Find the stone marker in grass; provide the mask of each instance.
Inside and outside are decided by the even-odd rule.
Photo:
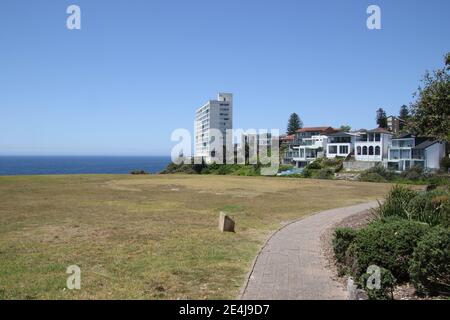
[[[223,212],[220,212],[219,223],[219,230],[223,232],[235,232],[234,227],[235,229],[235,222],[227,215]]]

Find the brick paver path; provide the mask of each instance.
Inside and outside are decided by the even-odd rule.
[[[320,236],[323,232],[345,218],[378,206],[377,201],[348,207],[324,211],[288,225],[273,235],[269,240],[257,258],[243,293],[242,299],[287,299],[291,300],[300,299],[316,300],[335,299],[346,299],[347,295],[345,290],[339,283],[332,279],[332,271],[326,268],[326,259],[322,252]]]

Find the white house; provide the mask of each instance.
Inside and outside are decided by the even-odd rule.
[[[426,170],[438,170],[440,167],[440,161],[445,155],[445,144],[441,142],[425,137],[416,137],[410,134],[406,134],[392,139],[392,143],[389,147],[387,160],[385,161],[385,165],[388,169],[396,171],[403,171],[415,166],[418,166]]]
[[[348,132],[338,132],[333,134],[328,135],[328,140],[327,144],[326,153],[327,158],[346,157],[351,154],[354,150],[355,142],[356,142],[357,134]]]
[[[324,151],[326,147],[327,143],[327,136],[321,135],[317,135],[310,138],[306,138],[301,142],[299,146],[293,148],[298,150],[297,158],[296,156],[293,160],[297,163],[298,168],[305,165],[319,158],[324,156]]]
[[[311,162],[315,160],[324,156],[328,139],[327,134],[335,133],[338,130],[332,129],[334,128],[327,126],[329,127],[308,127],[299,129],[295,135],[295,140],[294,140],[292,149],[294,150],[293,155],[293,161],[297,167],[301,167],[305,166]]]
[[[372,130],[362,130],[356,138],[355,147],[355,160],[360,161],[381,162],[388,157],[388,147],[390,146],[392,138],[392,133],[384,129],[380,128],[377,128]]]

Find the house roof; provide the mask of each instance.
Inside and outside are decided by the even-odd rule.
[[[351,137],[356,135],[355,133],[340,131],[338,132],[337,132],[327,135],[330,137],[340,137],[345,136],[343,137],[349,136]]]
[[[409,133],[402,133],[404,134],[400,134],[400,135],[393,138],[394,139],[402,139],[411,138],[415,138],[415,136],[413,134]]]
[[[389,134],[393,135],[391,134],[393,133],[383,128],[379,127],[371,130],[367,130],[367,132],[374,133],[382,133]]]
[[[414,147],[414,149],[425,149],[437,143],[439,143],[439,141],[435,140],[427,140]]]
[[[336,129],[335,129],[330,126],[325,126],[321,127],[305,127],[297,130],[297,132],[328,132],[332,133],[336,131]]]
[[[282,136],[281,135],[280,140],[293,140],[295,139],[295,135],[287,135],[286,136]]]

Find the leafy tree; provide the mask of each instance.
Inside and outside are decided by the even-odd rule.
[[[347,125],[341,125],[340,130],[344,132],[348,132],[351,131],[351,126]]]
[[[410,116],[408,107],[406,105],[402,105],[400,109],[399,116],[400,119],[404,121],[400,121],[400,130],[403,130],[405,126],[405,125],[408,120]]]
[[[409,111],[407,106],[406,105],[402,105],[400,109],[399,116],[401,119],[406,120],[408,119],[410,115],[409,116]]]
[[[415,133],[426,136],[434,137],[441,141],[450,142],[450,56],[449,52],[445,57],[445,67],[441,69],[436,70],[431,73],[427,71],[422,80],[422,85],[415,94],[416,101],[412,103],[410,110],[411,114],[411,119],[410,124],[411,128]]]
[[[449,70],[450,68],[450,53],[447,53],[445,57],[445,60],[446,70]]]
[[[293,134],[299,129],[303,127],[303,123],[299,116],[295,113],[292,113],[290,117],[288,122],[287,133],[289,135]]]
[[[376,113],[376,122],[379,127],[383,128],[387,128],[387,117],[386,113],[383,108],[379,108]]]

